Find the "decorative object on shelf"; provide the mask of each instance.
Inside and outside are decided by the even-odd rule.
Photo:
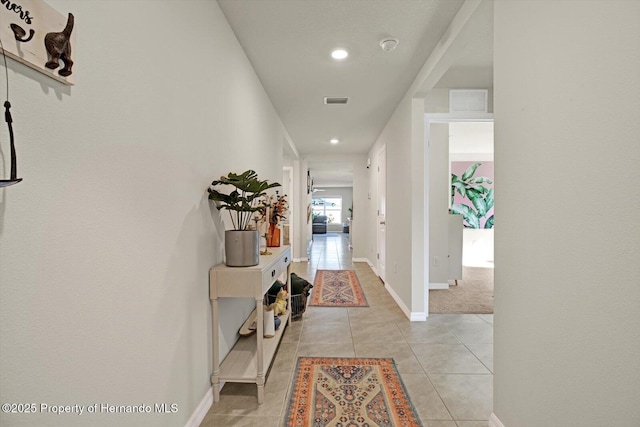
[[[209,194],[209,199],[215,201],[217,209],[228,209],[234,230],[225,230],[225,265],[233,267],[244,267],[258,265],[260,252],[260,237],[258,229],[250,229],[252,219],[255,213],[263,212],[264,206],[258,202],[266,195],[266,189],[280,187],[280,183],[270,183],[266,180],[259,180],[256,171],[248,170],[241,174],[229,173],[226,177],[222,176],[219,180],[214,180],[208,190]],[[229,194],[223,193],[212,187],[221,185],[235,187]]]
[[[74,74],[72,68],[74,61],[72,47],[75,47],[74,16],[70,13],[61,14],[42,0],[17,0],[7,1],[3,0],[0,9],[0,36],[5,44],[3,48],[9,57],[46,75],[66,85],[74,85]]]
[[[72,31],[74,26],[74,15],[69,12],[66,27],[60,32],[50,32],[45,35],[44,42],[49,58],[49,59],[44,66],[50,69],[58,69],[60,60],[64,63],[64,67],[58,72],[61,76],[66,77],[72,74],[72,70],[73,62],[71,58],[71,44],[70,40]]]
[[[265,306],[263,313],[263,318],[264,322],[263,325],[264,329],[263,336],[266,338],[273,338],[275,335],[275,319],[274,321],[275,314],[273,308]]]
[[[311,192],[311,179],[310,172],[308,169],[307,174],[307,194],[310,194]]]
[[[7,124],[9,133],[11,162],[10,179],[6,180],[0,180],[0,187],[6,187],[22,181],[22,178],[17,178],[17,160],[15,146],[15,141],[12,123],[12,118],[10,110],[11,106],[9,99],[9,94],[8,71],[4,46],[0,37],[0,47],[2,47],[2,53],[5,67],[6,85],[6,100],[4,104],[5,110],[5,120]]]
[[[287,312],[287,305],[288,293],[284,287],[278,291],[277,296],[275,302],[268,306],[270,310],[273,310],[275,315],[278,316]]]
[[[288,209],[287,195],[280,195],[278,191],[276,191],[276,195],[267,197],[263,202],[265,209],[265,218],[267,218],[269,222],[267,236],[267,247],[280,247],[280,232],[279,223],[286,218],[285,214],[287,213]]]
[[[299,276],[295,273],[291,273],[291,304],[290,308],[292,319],[297,319],[301,317],[306,310],[307,302],[309,296],[313,285],[305,279]],[[278,292],[287,285],[277,280],[268,291],[267,294],[267,302],[272,304],[276,301]]]

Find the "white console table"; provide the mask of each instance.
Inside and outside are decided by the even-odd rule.
[[[259,265],[251,267],[230,267],[220,264],[210,269],[210,297],[212,306],[213,356],[213,371],[211,382],[213,386],[214,402],[218,402],[220,397],[220,381],[255,383],[257,387],[257,398],[259,405],[264,401],[265,372],[270,365],[286,327],[290,320],[290,309],[281,317],[282,322],[274,337],[264,339],[263,334],[263,299],[265,294],[282,273],[286,272],[286,279],[288,295],[288,307],[291,307],[291,250],[289,246],[268,248],[272,255],[261,255]],[[241,336],[220,365],[219,355],[219,334],[218,299],[226,297],[245,297],[254,299],[257,313],[257,329],[255,334],[245,337]]]

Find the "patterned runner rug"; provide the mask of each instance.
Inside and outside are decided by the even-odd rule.
[[[354,270],[317,270],[314,282],[311,304],[313,306],[357,307],[369,307],[360,284]]]
[[[422,425],[403,384],[392,358],[339,358],[299,357],[294,375],[294,382],[291,392],[284,425],[292,427],[361,426],[381,426],[385,427],[398,426],[410,427]]]

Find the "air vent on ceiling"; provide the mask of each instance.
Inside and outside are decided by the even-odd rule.
[[[488,90],[484,89],[476,89],[472,90],[450,90],[450,112],[453,113],[467,112],[480,113],[487,113],[487,108]]]
[[[343,105],[348,103],[349,99],[348,97],[324,97],[324,104],[330,105],[341,104]]]

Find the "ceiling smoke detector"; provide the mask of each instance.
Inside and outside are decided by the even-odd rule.
[[[381,47],[383,51],[388,52],[393,51],[397,46],[399,42],[399,40],[395,38],[384,38],[380,43],[380,47]]]

